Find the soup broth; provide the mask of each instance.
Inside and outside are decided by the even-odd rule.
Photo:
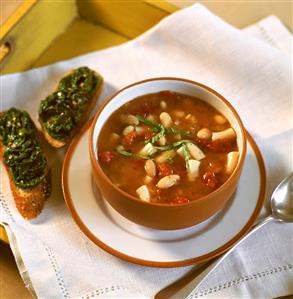
[[[183,204],[197,199],[208,194],[221,186],[229,177],[238,163],[238,151],[235,132],[226,118],[213,107],[200,99],[170,91],[162,91],[157,93],[141,96],[125,104],[117,110],[108,118],[101,131],[98,140],[98,161],[104,172],[115,185],[130,194],[142,200],[162,204]]]

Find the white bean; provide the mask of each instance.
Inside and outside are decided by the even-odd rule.
[[[174,110],[173,113],[174,116],[179,118],[183,118],[185,116],[185,112],[180,110]]]
[[[203,128],[197,132],[197,137],[201,139],[210,139],[212,135],[212,132],[207,128]]]
[[[164,127],[170,127],[172,124],[172,119],[170,115],[166,112],[162,112],[159,117],[161,122],[162,123]]]
[[[130,125],[126,127],[125,127],[122,133],[124,136],[125,136],[134,131],[135,127],[134,129],[134,126]]]
[[[153,177],[157,176],[156,175],[156,167],[155,163],[151,160],[147,160],[145,163],[145,170],[148,176]]]
[[[167,107],[167,103],[165,101],[161,101],[160,103],[160,107],[163,109],[166,109]]]
[[[150,193],[146,185],[143,185],[137,189],[136,192],[141,200],[146,201],[150,201]]]
[[[235,152],[230,152],[227,154],[226,171],[229,174],[231,174],[235,168],[237,164],[239,155],[239,153],[234,151]]]
[[[156,148],[155,149],[151,143],[147,143],[140,151],[139,154],[143,156],[148,156],[153,154],[157,151]]]
[[[201,159],[205,158],[205,154],[201,151],[201,149],[194,144],[192,143],[188,143],[187,146],[190,154],[192,158],[194,158],[196,160],[203,160]]]
[[[120,118],[122,122],[128,125],[138,125],[139,123],[138,119],[133,115],[130,114],[126,115],[125,114],[121,115],[121,118]]]
[[[151,121],[155,122],[156,120],[156,118],[153,114],[149,114],[146,118]]]
[[[138,134],[142,134],[145,130],[143,127],[137,126],[136,125],[135,130]]]
[[[197,121],[196,117],[194,115],[188,114],[185,118],[185,119],[190,121],[192,123],[196,123]]]
[[[120,151],[125,150],[124,146],[122,145],[118,145],[116,148],[117,151]]]
[[[183,158],[184,158],[183,147],[182,145],[176,152],[177,152],[177,154]]]
[[[198,178],[199,173],[200,161],[195,160],[191,159],[187,162],[187,172],[189,181],[194,181],[197,176]]]
[[[164,146],[167,142],[166,138],[167,137],[163,136],[162,137],[161,136],[157,142],[160,146]]]
[[[169,160],[170,159],[172,159],[176,154],[176,152],[172,149],[170,150],[168,150],[163,152],[157,157],[155,159],[157,163],[163,163]]]
[[[212,133],[212,139],[213,141],[223,139],[231,139],[236,137],[236,133],[235,132],[232,128],[229,128],[223,131],[215,132]]]
[[[227,122],[226,118],[221,115],[218,114],[214,116],[214,119],[217,124],[221,125],[226,123]]]
[[[168,175],[159,180],[158,184],[157,182],[157,187],[161,189],[166,189],[171,187],[175,185],[179,182],[180,178],[180,176],[178,175]]]

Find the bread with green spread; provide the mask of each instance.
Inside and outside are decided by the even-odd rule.
[[[102,86],[103,78],[96,72],[86,67],[81,67],[71,71],[60,80],[55,91],[42,101],[39,108],[39,119],[46,139],[53,147],[58,148],[63,147],[71,138],[84,122],[96,102]]]
[[[23,217],[27,219],[32,219],[38,216],[41,212],[43,208],[45,200],[49,197],[51,190],[50,172],[46,158],[39,143],[37,130],[28,113],[14,108],[8,110],[0,113],[0,157],[4,164],[8,174],[10,183],[10,187],[18,210]]]

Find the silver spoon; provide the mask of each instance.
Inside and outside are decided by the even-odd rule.
[[[183,289],[175,293],[170,290],[173,289],[177,289],[175,284],[181,284],[180,281],[176,282],[172,285],[166,288],[158,293],[155,298],[163,298],[164,294],[168,294],[168,298],[172,298],[173,296],[177,298],[184,298],[189,296],[196,287],[199,287],[203,280],[208,276],[210,272],[217,268],[220,263],[240,244],[252,234],[260,228],[265,224],[272,221],[289,222],[293,222],[293,173],[292,173],[284,179],[276,188],[273,193],[271,197],[271,215],[261,220],[253,227],[251,231],[247,234],[232,247],[223,255],[219,258],[217,258],[210,263],[202,272],[185,285]],[[171,297],[170,291],[173,293]]]

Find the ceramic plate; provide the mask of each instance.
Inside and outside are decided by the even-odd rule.
[[[236,192],[227,205],[219,212],[207,220],[192,227],[178,230],[160,230],[152,229],[138,225],[126,219],[113,209],[103,198],[92,181],[91,168],[88,148],[89,134],[89,123],[73,141],[70,146],[64,160],[62,178],[63,192],[68,207],[75,221],[82,231],[96,244],[108,252],[125,260],[139,264],[158,267],[175,267],[189,265],[201,262],[214,257],[225,251],[246,234],[256,219],[263,204],[265,185],[265,172],[262,157],[253,139],[248,135],[248,143],[247,154],[242,175]]]

